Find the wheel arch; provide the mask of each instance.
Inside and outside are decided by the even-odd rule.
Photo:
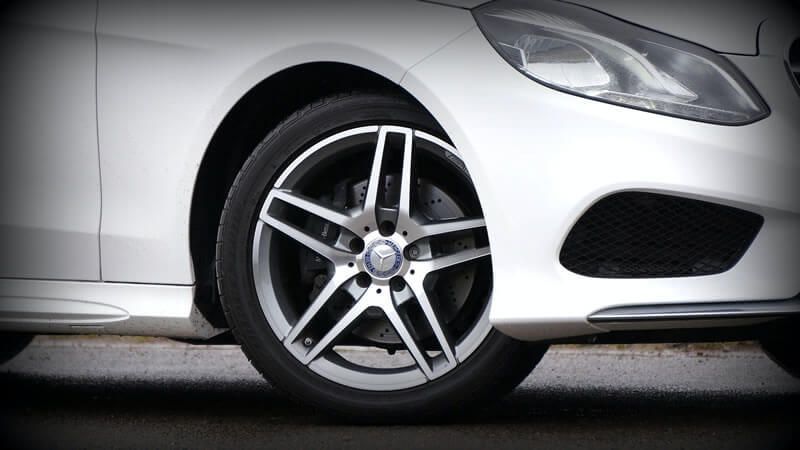
[[[382,75],[360,66],[338,62],[308,62],[285,68],[261,80],[242,95],[227,112],[216,128],[204,153],[198,169],[191,201],[189,228],[189,243],[196,286],[195,302],[202,313],[216,327],[226,326],[219,302],[214,269],[216,234],[221,212],[230,186],[244,162],[261,140],[279,123],[298,109],[321,98],[338,93],[353,91],[382,91],[403,97],[417,104],[430,115],[414,96],[398,84]]]

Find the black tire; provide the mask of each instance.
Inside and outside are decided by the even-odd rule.
[[[800,378],[800,353],[797,348],[797,340],[798,334],[792,330],[797,330],[793,327],[787,328],[767,337],[761,339],[760,344],[768,357],[787,372],[796,378]]]
[[[414,388],[379,392],[356,389],[335,383],[311,371],[292,356],[276,337],[266,320],[255,291],[251,261],[252,224],[266,193],[282,169],[298,154],[320,139],[346,128],[376,123],[387,123],[414,127],[444,137],[439,127],[419,106],[397,97],[378,93],[351,93],[330,97],[314,103],[298,111],[274,129],[257,147],[241,169],[229,193],[222,216],[217,243],[217,268],[218,282],[225,314],[234,334],[253,365],[273,384],[293,397],[340,418],[372,422],[400,422],[428,420],[463,412],[465,406],[497,399],[517,386],[531,371],[545,353],[546,347],[517,341],[492,330],[475,352],[455,369],[441,377]]]
[[[0,334],[0,365],[12,359],[24,350],[33,339],[35,335],[19,334]]]

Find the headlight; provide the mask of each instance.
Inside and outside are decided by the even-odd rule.
[[[723,124],[744,124],[763,118],[768,114],[767,106],[744,77],[722,56],[702,47],[628,23],[585,7],[547,0],[499,0],[477,8],[474,13],[479,26],[495,48],[508,62],[527,76],[545,85],[577,95],[639,109],[690,119]]]

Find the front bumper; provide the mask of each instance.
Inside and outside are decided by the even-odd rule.
[[[785,68],[784,50],[797,27],[768,20],[762,25],[759,57],[729,57],[744,72],[772,108],[769,117],[745,126],[721,126],[668,117],[584,99],[543,87],[520,74],[499,57],[476,27],[410,70],[401,83],[435,115],[459,150],[473,178],[484,209],[492,250],[494,285],[490,319],[501,332],[525,340],[554,339],[609,331],[600,324],[587,320],[594,313],[611,307],[784,299],[796,296],[800,289],[800,98]],[[738,264],[722,274],[696,277],[645,279],[609,279],[584,277],[568,271],[559,262],[559,249],[570,229],[585,210],[601,197],[624,190],[653,191],[714,202],[756,212],[764,217],[764,226]]]

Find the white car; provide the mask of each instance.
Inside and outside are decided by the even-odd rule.
[[[0,30],[0,243],[0,326],[6,359],[35,334],[77,333],[163,336],[204,343],[238,342],[255,367],[276,386],[321,409],[348,417],[379,421],[440,416],[502,395],[526,377],[551,343],[761,339],[777,362],[799,374],[794,325],[800,306],[800,31],[796,9],[760,2],[623,2],[611,0],[471,0],[331,2],[33,0],[3,3]]]

